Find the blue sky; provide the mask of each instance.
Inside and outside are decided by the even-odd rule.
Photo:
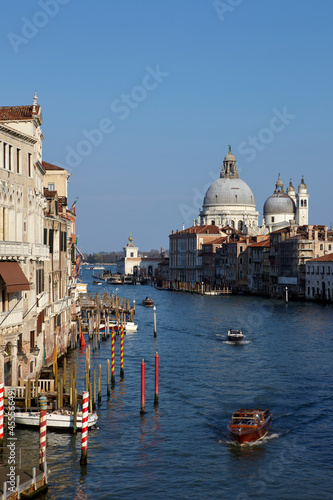
[[[30,105],[36,89],[43,114],[43,160],[69,169],[71,173],[69,188],[69,204],[77,198],[79,248],[85,252],[120,250],[126,243],[130,232],[141,251],[168,246],[168,236],[172,230],[191,225],[201,206],[206,188],[218,177],[222,162],[230,144],[238,162],[240,176],[252,189],[261,217],[264,200],[273,193],[278,172],[286,186],[291,178],[296,189],[303,174],[310,194],[310,223],[330,225],[333,221],[332,172],[332,32],[333,2],[329,0],[212,0],[108,0],[92,2],[87,0],[18,0],[2,4],[1,29],[1,105]]]

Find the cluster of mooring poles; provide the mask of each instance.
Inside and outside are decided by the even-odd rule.
[[[96,314],[88,312],[88,331],[91,344],[86,344],[82,329],[81,318],[79,318],[79,328],[81,349],[85,348],[85,358],[84,391],[82,397],[82,436],[80,465],[87,466],[88,432],[88,416],[96,407],[96,383],[97,381],[97,399],[99,403],[102,397],[101,382],[102,366],[98,364],[98,373],[96,381],[96,370],[93,370],[91,382],[91,351],[100,347],[100,323],[102,315],[104,320],[104,341],[108,338],[111,330],[111,359],[106,360],[107,386],[107,396],[109,397],[115,386],[115,342],[117,333],[120,339],[120,380],[124,380],[124,314],[118,307],[116,315],[120,321],[117,325],[110,325],[109,318],[109,311],[102,311],[98,306]],[[46,462],[47,401],[46,396],[41,396],[39,400],[40,412],[40,440],[39,469],[44,470]],[[75,363],[70,379],[69,403],[73,411],[73,433],[76,434],[77,428],[77,415],[78,393],[76,386],[76,375],[77,369]],[[66,357],[63,361],[63,378],[58,378],[58,363],[56,358],[54,362],[55,390],[57,390],[57,408],[63,407],[64,389],[66,385]],[[154,406],[158,406],[159,402],[159,356],[156,351],[155,358],[155,389]],[[142,359],[141,368],[141,414],[145,414],[145,363]],[[3,426],[1,421],[3,398],[1,400],[1,383],[0,385],[0,447],[3,434]],[[156,317],[156,309],[154,305],[153,312],[154,337],[157,338]],[[131,320],[133,320],[135,308],[135,299],[131,308],[128,300],[126,306],[131,312]],[[29,385],[26,389],[26,407],[29,406],[28,396],[32,393]],[[122,307],[122,301],[117,297],[117,305]],[[95,299],[94,306],[97,304]]]

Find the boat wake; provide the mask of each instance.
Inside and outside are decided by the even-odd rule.
[[[250,343],[250,341],[248,340],[244,340],[238,341],[236,342],[227,340],[223,340],[224,343],[230,345],[245,345]]]
[[[223,440],[224,439],[218,440],[219,444],[225,444],[237,447],[238,448],[248,448],[261,446],[274,439],[278,439],[281,435],[277,433],[273,433],[271,434],[265,436],[265,437],[255,441],[251,442],[247,442],[241,445],[237,442],[233,440],[229,439]]]

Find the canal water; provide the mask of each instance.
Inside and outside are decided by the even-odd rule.
[[[124,381],[119,378],[119,340],[116,341],[116,386],[108,400],[106,393],[106,360],[111,358],[111,341],[101,342],[100,349],[92,353],[92,371],[102,365],[102,399],[97,411],[99,417],[98,428],[88,432],[88,465],[84,470],[80,466],[80,436],[47,432],[47,457],[50,473],[48,499],[200,499],[214,498],[244,500],[260,497],[267,499],[333,499],[332,395],[333,308],[329,306],[279,301],[243,296],[212,297],[155,290],[152,286],[127,286],[93,285],[92,271],[85,270],[83,276],[92,293],[115,292],[121,297],[136,300],[135,322],[139,325],[137,333],[127,333],[124,343]],[[231,441],[226,430],[230,415],[240,407],[270,408],[273,413],[273,426],[266,438],[256,444],[240,446]],[[34,466],[38,456],[38,431],[17,430],[21,460],[31,461]],[[140,416],[140,366],[143,358],[146,364],[146,414]],[[160,373],[160,401],[158,409],[154,408],[154,357],[157,350],[159,355]],[[84,354],[78,350],[71,353],[68,366],[78,363],[79,390],[83,390]],[[235,345],[226,342],[227,329],[243,329],[245,337],[243,344]],[[142,306],[141,302],[147,295],[154,300],[157,311],[157,339],[153,332],[153,310]]]

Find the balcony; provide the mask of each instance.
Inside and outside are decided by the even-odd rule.
[[[32,244],[25,242],[20,242],[0,241],[0,255],[2,260],[12,259],[15,260],[23,260],[30,257],[35,259],[42,260],[49,260],[49,247],[45,245],[39,244]]]
[[[0,251],[1,259],[5,260],[8,259],[13,259],[22,260],[29,257],[30,251],[30,243],[17,242],[1,241],[0,244]]]
[[[35,244],[31,245],[31,254],[30,254],[32,258],[40,260],[49,260],[50,256],[49,251],[49,247],[46,245],[38,244]]]
[[[23,320],[23,308],[19,309],[15,309],[11,312],[9,311],[1,313],[0,314],[0,328],[3,328],[14,327],[20,324],[22,324]]]

